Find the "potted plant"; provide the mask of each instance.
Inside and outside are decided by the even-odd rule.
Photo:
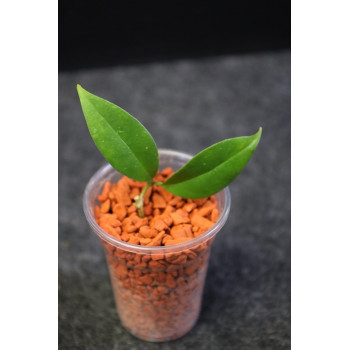
[[[98,235],[105,250],[118,313],[124,327],[137,337],[150,341],[165,341],[177,338],[185,334],[194,326],[199,314],[204,283],[209,259],[210,247],[216,235],[227,220],[230,207],[230,195],[227,186],[242,170],[250,159],[260,140],[262,130],[251,136],[227,139],[211,146],[194,156],[171,150],[158,150],[152,137],[140,122],[118,106],[88,92],[79,85],[77,87],[83,111],[92,139],[109,164],[100,169],[90,180],[85,190],[83,203],[85,215],[93,231]]]

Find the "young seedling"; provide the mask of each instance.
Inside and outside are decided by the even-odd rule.
[[[249,161],[259,142],[262,130],[260,126],[257,133],[251,136],[238,137],[224,140],[205,149],[196,155],[164,182],[154,182],[153,180],[158,170],[159,159],[156,145],[151,135],[141,123],[123,109],[108,101],[94,95],[77,85],[78,92],[83,112],[91,135],[97,147],[108,162],[118,171],[129,178],[146,183],[140,195],[134,198],[139,217],[144,217],[143,210],[143,197],[148,188],[154,184],[161,186],[175,195],[185,198],[195,199],[207,197],[220,191],[235,179]]]

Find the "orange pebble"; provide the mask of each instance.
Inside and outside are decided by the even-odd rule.
[[[181,201],[176,204],[176,208],[182,208],[183,207],[185,202],[183,200]]]
[[[128,275],[128,271],[126,267],[124,265],[120,264],[119,264],[116,270],[116,271],[118,275],[121,279],[125,279]]]
[[[127,209],[127,213],[130,215],[133,213],[135,213],[137,209],[136,208],[134,205],[132,205]]]
[[[108,199],[104,201],[101,206],[101,213],[107,213],[110,209],[110,199]]]
[[[155,261],[164,259],[164,254],[153,254],[152,256],[152,260],[153,260]]]
[[[199,209],[198,213],[199,215],[204,217],[210,215],[212,211],[215,207],[215,205],[213,204],[209,204],[211,205],[206,205],[200,209]],[[209,201],[206,203],[210,203]]]
[[[114,194],[112,191],[108,193],[108,197],[110,200],[114,200],[115,198]]]
[[[174,277],[170,274],[168,273],[166,277],[166,281],[165,282],[167,286],[171,288],[175,288],[176,287],[176,283]]]
[[[116,203],[113,208],[113,212],[118,216],[116,217],[120,220],[123,220],[127,214],[127,211],[124,205],[120,203]]]
[[[174,225],[178,225],[184,223],[189,223],[190,221],[190,220],[187,213],[181,209],[177,209],[175,213],[172,213],[170,214],[173,220]]]
[[[175,259],[171,260],[172,265],[173,264],[180,265],[185,264],[187,260],[187,256],[184,254],[179,254]]]
[[[213,223],[217,222],[219,214],[218,209],[214,208],[212,211],[211,216],[211,221],[215,222]]]
[[[187,237],[186,231],[179,225],[172,227],[170,233],[174,240],[175,239],[183,237]]]
[[[140,280],[142,283],[147,284],[151,284],[153,280],[149,275],[148,273],[147,275],[141,276],[137,279]]]
[[[197,206],[202,206],[207,202],[208,198],[204,198],[200,199],[195,199],[193,200],[195,204],[196,202]]]
[[[167,234],[163,237],[162,241],[162,245],[166,245],[166,242],[169,240],[173,240],[172,236],[168,234]]]
[[[153,207],[154,208],[166,208],[167,205],[165,199],[160,194],[156,193],[154,193],[152,197]]]
[[[131,224],[127,224],[124,228],[125,231],[129,233],[135,232],[136,230],[136,226]]]
[[[135,226],[138,228],[136,229],[141,229],[139,228],[148,224],[148,219],[146,218],[145,218],[138,220],[135,224]]]
[[[161,171],[161,175],[166,176],[168,176],[173,173],[173,171],[171,167],[168,167],[166,168]]]
[[[182,198],[178,196],[173,196],[175,197],[171,200],[170,200],[168,204],[172,206],[176,205],[176,204],[182,200]]]
[[[161,216],[162,219],[167,226],[171,226],[173,223],[173,221],[170,215],[169,214],[169,213],[164,212]]]
[[[140,238],[133,236],[130,237],[128,242],[134,244],[138,245],[140,242]]]
[[[149,246],[160,246],[162,241],[163,236],[164,238],[165,233],[166,232],[162,231],[160,232],[156,235],[157,236],[153,238],[150,243],[146,244]]]
[[[127,191],[122,187],[119,187],[119,182],[118,184],[118,191],[115,192],[115,197],[118,203],[125,205],[123,206],[128,206],[132,204],[132,202]]]
[[[100,216],[100,224],[105,223],[110,225],[114,227],[121,226],[121,223],[117,218],[116,214],[105,213]]]
[[[173,212],[175,212],[175,208],[173,206],[169,205],[168,204],[163,213],[164,214],[169,214]]]
[[[142,226],[139,231],[140,235],[144,237],[145,238],[151,238],[155,237],[158,233],[159,232],[155,229],[152,229],[148,226]]]
[[[164,265],[163,265],[157,261],[151,260],[150,262],[149,260],[148,266],[151,268],[164,268]]]
[[[172,199],[174,195],[171,193],[165,190],[163,187],[159,186],[158,185],[157,190],[160,194],[165,200],[166,204],[167,203]]]
[[[193,238],[192,229],[192,225],[188,224],[179,224],[181,225],[174,226],[172,227],[170,232],[171,236],[175,239],[183,237],[186,237]]]
[[[124,192],[129,193],[131,189],[130,188],[129,181],[128,183],[127,177],[123,176],[119,181],[118,184],[118,188],[120,192]]]
[[[151,202],[147,203],[149,204],[144,205],[143,209],[144,211],[144,215],[149,216],[152,214],[153,208],[153,203]]]
[[[155,217],[151,222],[151,227],[157,229],[155,230],[161,231],[169,228],[160,216],[157,217]]]
[[[101,223],[100,226],[102,229],[111,235],[114,236],[116,235],[116,232],[114,228],[109,224],[105,223]]]
[[[130,187],[132,187],[145,188],[143,187],[147,184],[145,182],[141,182],[128,178],[126,178],[128,183]]]
[[[197,205],[194,203],[189,203],[185,205],[184,205],[183,209],[187,212],[190,213]]]
[[[130,238],[130,236],[127,232],[123,231],[125,232],[122,232],[121,237],[122,240],[128,242]]]
[[[151,241],[151,239],[149,238],[141,238],[140,240],[140,244],[143,245],[148,245]]]
[[[107,181],[104,185],[103,190],[100,196],[97,197],[97,198],[100,202],[104,202],[108,197],[108,194],[110,190],[111,186],[111,185],[110,181]]]
[[[213,226],[214,223],[211,221],[205,218],[204,218],[198,214],[196,214],[191,218],[191,222],[193,226],[198,226],[200,230],[201,229],[205,231],[209,229]]]

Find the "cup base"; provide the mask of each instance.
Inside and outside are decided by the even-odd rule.
[[[140,334],[135,333],[134,331],[127,327],[122,324],[125,330],[127,330],[130,334],[138,339],[152,343],[170,342],[178,339],[184,336],[190,332],[194,327],[196,324],[198,320],[199,316],[198,316],[191,325],[191,326],[184,331],[179,332],[166,337],[150,337],[146,335],[145,336]]]

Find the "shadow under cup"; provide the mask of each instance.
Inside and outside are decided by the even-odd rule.
[[[108,164],[96,172],[89,182],[85,190],[83,202],[84,211],[88,222],[92,229],[99,237],[105,251],[117,309],[121,322],[127,330],[140,339],[157,342],[172,340],[180,337],[189,332],[196,322],[200,312],[202,296],[210,253],[210,247],[215,237],[226,221],[230,208],[230,194],[227,187],[216,195],[219,213],[219,219],[210,229],[199,236],[186,242],[169,246],[150,247],[131,244],[118,239],[108,234],[95,222],[94,207],[99,204],[97,197],[102,191],[105,181],[116,183],[123,176]],[[170,166],[175,171],[185,164],[192,156],[185,153],[163,149],[159,149],[159,170]]]

